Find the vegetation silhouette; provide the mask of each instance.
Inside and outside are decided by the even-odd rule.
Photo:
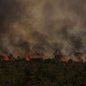
[[[23,58],[22,59],[18,59],[6,61],[4,60],[0,60],[0,86],[82,86],[80,85],[85,86],[86,84],[86,63],[77,63],[73,61],[70,60],[69,62],[65,64],[65,63],[58,61],[57,62],[55,58],[51,59],[48,59],[44,60],[40,58],[32,59],[29,61],[28,61]]]

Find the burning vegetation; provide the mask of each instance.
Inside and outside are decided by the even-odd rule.
[[[70,60],[72,60],[78,62],[86,62],[86,51],[85,53],[86,47],[86,4],[86,0],[43,0],[0,0],[0,57],[7,61],[13,58],[14,59],[18,58],[19,57],[24,58],[29,61],[30,59],[35,58],[41,58],[43,59],[54,58],[59,61],[66,62],[67,62]],[[72,56],[71,54],[72,52]]]
[[[71,57],[71,58],[64,54],[59,50],[57,50],[53,53],[52,57],[53,56],[52,58],[56,60],[57,62],[68,63],[69,61],[73,61],[78,63],[82,63],[86,62],[86,54],[79,52],[74,52]],[[46,60],[50,58],[44,59],[45,57],[45,55],[38,52],[36,52],[34,53],[30,54],[32,53],[27,53],[23,56],[19,56],[18,53],[15,58],[15,54],[13,54],[9,53],[8,55],[6,54],[0,53],[0,60],[3,61],[11,61],[15,60],[16,61],[18,59],[25,59],[27,61],[36,60],[37,59],[42,60]]]

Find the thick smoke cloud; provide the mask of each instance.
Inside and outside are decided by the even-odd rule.
[[[71,52],[76,51],[81,51],[83,52],[86,48],[86,18],[86,1],[84,0],[34,0],[1,0],[0,3],[0,36],[1,44],[0,42],[1,47],[7,48],[12,52],[17,51],[21,53],[22,54],[26,52],[30,52],[31,53],[35,51],[46,53],[47,57],[53,54],[54,50],[58,48],[59,49],[61,49],[64,54],[70,55]],[[4,33],[5,31],[5,35]]]
[[[9,35],[15,33],[13,30],[13,28],[11,28],[13,23],[17,22],[17,20],[18,22],[21,17],[21,13],[23,13],[23,9],[25,8],[22,8],[22,4],[15,0],[0,0],[0,50],[4,52],[9,52],[7,51],[9,47],[9,51],[10,50],[13,48],[10,49],[10,46],[14,47],[13,46],[10,42],[10,38],[8,37],[12,35]]]

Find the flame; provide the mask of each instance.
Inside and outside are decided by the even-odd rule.
[[[66,55],[61,52],[62,53],[57,53],[59,54],[55,57],[57,61],[59,61],[66,64],[67,62],[68,64],[69,60],[71,60],[77,63],[82,63],[86,62],[86,54],[80,53],[82,54],[76,55],[72,58],[70,58],[70,57]],[[36,60],[36,56],[38,58],[42,58],[42,60],[45,56],[45,54],[38,52],[33,51],[35,52],[30,53],[32,52],[27,52],[24,54],[24,58],[26,61],[30,61],[30,60],[34,59],[34,56]],[[4,53],[0,52],[0,56],[3,61],[10,61],[14,59],[12,58],[16,59],[19,57],[17,56],[21,56],[20,55],[18,51],[16,51],[12,54],[14,55],[9,55],[11,54],[8,55]],[[23,57],[22,55],[21,58]],[[15,56],[16,56],[16,57],[15,58]],[[44,60],[45,60],[45,59],[44,58]]]
[[[0,53],[0,56],[2,60],[6,61],[10,61],[10,58],[6,55],[2,53]]]
[[[25,59],[26,61],[30,61],[32,57],[29,53],[26,53],[25,55]]]
[[[8,56],[4,56],[3,60],[6,61],[10,61],[10,58]]]
[[[66,63],[68,63],[70,59],[68,56],[64,55],[62,55],[61,58],[61,62]]]

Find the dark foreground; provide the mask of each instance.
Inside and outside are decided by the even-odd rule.
[[[3,61],[0,61],[0,86],[86,86],[86,63],[75,63],[71,61],[69,63],[65,64],[66,63],[56,62],[54,59],[50,60],[49,59],[44,61],[42,60],[34,60],[27,62],[29,61],[21,60],[11,61],[7,62]]]

